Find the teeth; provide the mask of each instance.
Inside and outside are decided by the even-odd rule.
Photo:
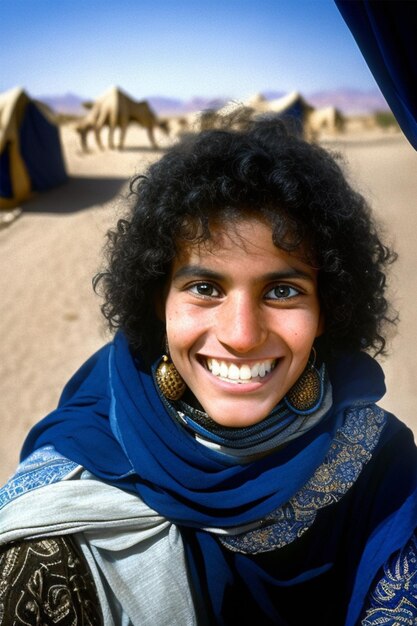
[[[259,373],[259,369],[260,365],[261,364],[257,363],[251,367],[251,376],[253,377],[257,377]]]
[[[228,372],[227,377],[231,379],[232,380],[239,380],[240,378],[240,369],[237,365],[233,364],[231,364],[228,369]]]
[[[239,366],[235,363],[228,364],[227,362],[218,360],[213,358],[207,358],[207,367],[213,375],[234,382],[247,382],[254,378],[263,378],[275,367],[276,361],[271,359],[258,362],[252,365],[244,364]]]
[[[243,380],[250,380],[252,376],[251,372],[251,368],[247,365],[242,365],[240,368],[240,379]]]
[[[220,365],[220,369],[219,376],[226,378],[228,377],[228,367],[226,363],[225,362],[221,362]]]

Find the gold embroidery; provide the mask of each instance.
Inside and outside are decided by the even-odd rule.
[[[373,405],[365,407],[354,407],[347,412],[344,424],[337,432],[323,463],[314,473],[308,482],[286,503],[265,517],[256,529],[235,536],[220,536],[219,541],[232,551],[253,554],[270,551],[285,546],[298,538],[311,527],[319,510],[339,501],[356,481],[364,466],[372,458],[372,452],[377,444],[386,420],[386,416],[383,410]]]
[[[43,624],[65,626],[73,626],[80,624],[87,626],[102,626],[101,612],[93,580],[81,552],[70,536],[20,542],[11,546],[4,547],[0,552],[0,626],[36,626]]]
[[[404,549],[394,554],[387,562],[384,567],[382,576],[376,583],[369,596],[369,602],[361,622],[361,626],[414,626],[417,622],[417,542],[414,536],[407,544]]]

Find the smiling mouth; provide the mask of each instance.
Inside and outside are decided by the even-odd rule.
[[[229,382],[243,384],[253,382],[263,378],[273,370],[277,363],[278,359],[268,359],[255,362],[250,364],[246,363],[239,365],[235,363],[231,363],[213,358],[206,358],[204,361],[207,368],[211,374],[224,381]]]

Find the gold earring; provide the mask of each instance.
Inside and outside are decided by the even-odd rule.
[[[322,399],[323,392],[321,379],[319,373],[315,367],[316,355],[316,351],[312,347],[313,357],[313,361],[308,363],[305,369],[299,378],[290,390],[286,393],[285,400],[290,409],[297,413],[304,414],[310,413],[317,409]]]
[[[187,386],[170,358],[168,346],[166,341],[166,354],[163,355],[161,361],[156,370],[155,377],[160,390],[165,397],[169,400],[178,400],[183,394]]]

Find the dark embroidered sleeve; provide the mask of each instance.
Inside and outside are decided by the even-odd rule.
[[[417,622],[417,537],[413,537],[402,550],[394,554],[386,563],[368,595],[365,612],[360,622],[361,626],[391,626],[396,623],[405,626],[414,626]]]
[[[72,536],[25,541],[9,545],[0,549],[0,626],[34,626],[45,625],[74,626],[78,625],[89,626],[103,626],[102,615],[93,579],[83,555]]]

